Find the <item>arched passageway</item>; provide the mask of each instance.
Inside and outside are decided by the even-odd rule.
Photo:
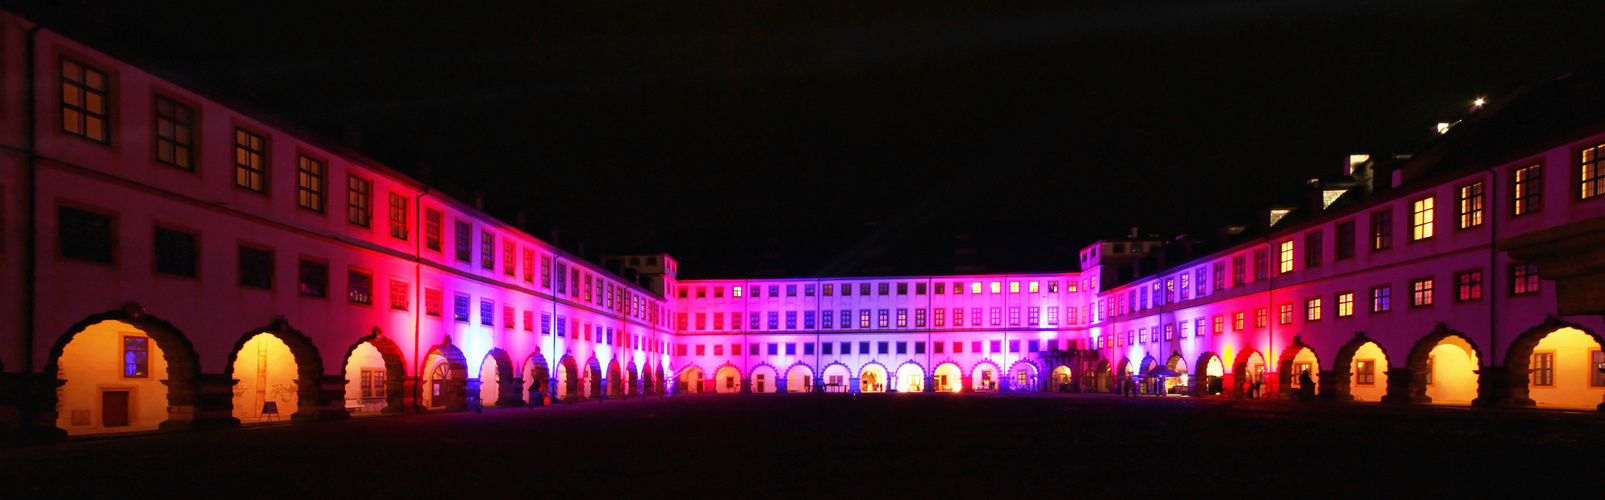
[[[1074,378],[1072,371],[1068,366],[1057,366],[1052,373],[1051,389],[1055,391],[1066,392],[1072,390]]]
[[[957,364],[950,362],[939,365],[934,371],[933,380],[936,392],[960,392],[963,388],[962,379],[963,379],[961,370]]]
[[[169,324],[148,316],[132,304],[124,310],[93,316],[76,325],[58,339],[44,372],[53,373],[62,384],[53,394],[57,427],[72,435],[149,430],[185,426],[194,402],[198,360],[189,341]]]
[[[612,397],[619,397],[625,394],[625,386],[626,382],[619,360],[615,358],[608,363],[607,382],[607,396]]]
[[[715,391],[718,393],[738,393],[741,391],[742,381],[741,373],[736,367],[727,365],[719,369],[715,374]]]
[[[681,394],[702,394],[705,390],[705,378],[702,371],[698,368],[694,367],[687,367],[681,371],[676,382],[676,393]]]
[[[790,368],[786,376],[787,391],[794,393],[803,393],[812,392],[814,388],[813,370],[809,366],[802,364],[797,364]]]
[[[353,414],[366,414],[382,412],[397,413],[404,410],[405,393],[404,389],[405,363],[402,353],[397,345],[381,334],[376,327],[373,333],[360,339],[347,351],[342,371],[346,383],[344,407]]]
[[[1476,372],[1479,365],[1478,350],[1463,336],[1456,334],[1444,336],[1429,346],[1422,345],[1413,350],[1410,361],[1412,401],[1452,405],[1468,405],[1477,397],[1478,383]]]
[[[1239,397],[1257,398],[1268,396],[1266,384],[1266,373],[1268,369],[1264,356],[1254,349],[1245,347],[1239,354],[1233,370],[1234,379],[1232,389],[1234,396]]]
[[[1364,401],[1380,401],[1387,394],[1388,372],[1391,366],[1388,357],[1379,344],[1364,337],[1358,337],[1341,348],[1334,364],[1334,398]]]
[[[1178,353],[1173,353],[1167,362],[1165,366],[1169,371],[1162,381],[1162,393],[1169,395],[1189,395],[1192,389],[1187,361]]]
[[[425,358],[422,371],[423,379],[419,385],[422,393],[420,403],[425,409],[448,410],[461,410],[466,408],[466,363],[460,350],[450,344],[449,337],[445,343],[432,349]]]
[[[1096,392],[1111,392],[1114,390],[1112,381],[1113,377],[1109,360],[1101,360],[1096,370],[1093,374],[1092,383],[1091,385]]]
[[[640,378],[638,374],[640,371],[633,361],[627,361],[624,366],[625,394],[629,396],[635,396],[639,397],[642,393],[640,385]]]
[[[886,392],[888,385],[887,371],[880,364],[870,364],[861,368],[859,379],[859,392],[871,393]]]
[[[1039,379],[1037,374],[1038,370],[1034,364],[1022,361],[1016,363],[1011,367],[1007,383],[1011,390],[1018,391],[1038,391]]]
[[[751,387],[750,391],[754,393],[774,393],[778,391],[778,376],[774,367],[767,365],[759,365],[751,370]]]
[[[316,417],[321,360],[311,342],[303,335],[282,325],[245,334],[231,354],[225,375],[236,381],[232,396],[233,416],[243,423],[251,423],[280,420],[293,417],[308,419]]]
[[[528,398],[527,402],[533,404],[547,404],[546,398],[550,389],[549,384],[549,370],[544,356],[538,351],[526,359],[522,369],[525,392]]]
[[[828,392],[850,392],[850,387],[851,372],[847,367],[841,364],[831,364],[826,367],[822,375],[826,385],[824,389]]]
[[[481,363],[479,378],[480,383],[478,396],[481,404],[487,407],[499,406],[506,407],[522,406],[524,404],[522,386],[515,376],[510,356],[501,348],[492,348]]]
[[[1201,355],[1196,366],[1194,396],[1209,396],[1222,394],[1225,389],[1225,373],[1224,364],[1219,356],[1212,352],[1207,352]]]
[[[587,363],[584,378],[583,397],[587,399],[601,399],[604,395],[604,377],[600,363],[597,358],[591,357]]]
[[[581,381],[578,366],[573,357],[565,356],[559,362],[559,366],[556,375],[556,400],[570,402],[583,398],[580,385]]]
[[[1313,386],[1320,372],[1320,366],[1318,357],[1312,349],[1300,341],[1286,348],[1279,359],[1278,382],[1280,396],[1284,398],[1293,398],[1302,391],[1306,389],[1304,381],[1309,380],[1308,394],[1313,395],[1317,388]]]
[[[1513,405],[1520,406],[1533,406],[1574,409],[1598,409],[1605,394],[1605,375],[1598,370],[1605,361],[1599,335],[1578,325],[1551,320],[1518,336],[1507,354],[1506,367],[1511,375],[1509,396]]]
[[[995,365],[988,363],[983,363],[973,368],[971,374],[971,385],[974,391],[996,391],[999,387],[999,370]]]
[[[925,373],[923,368],[914,363],[905,363],[898,368],[895,383],[896,390],[899,392],[923,392],[925,384]]]

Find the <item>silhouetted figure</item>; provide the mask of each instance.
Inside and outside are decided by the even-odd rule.
[[[1315,393],[1315,383],[1310,374],[1308,369],[1302,371],[1299,378],[1300,388],[1299,392],[1301,401],[1312,401]]]

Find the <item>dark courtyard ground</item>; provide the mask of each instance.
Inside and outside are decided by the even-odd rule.
[[[54,445],[0,450],[0,480],[9,499],[108,496],[131,498],[249,497],[655,497],[696,495],[709,498],[994,497],[1024,493],[1102,497],[1169,492],[1191,498],[1249,495],[1271,498],[1352,495],[1377,496],[1521,493],[1565,492],[1597,499],[1605,482],[1605,417],[1590,413],[1186,399],[1125,399],[1093,396],[885,394],[860,396],[754,395],[683,396],[541,408],[358,419],[352,421],[75,441]]]

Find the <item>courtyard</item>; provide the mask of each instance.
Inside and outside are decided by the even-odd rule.
[[[1155,493],[1202,495],[1328,496],[1346,494],[1389,496],[1598,490],[1598,456],[1605,448],[1605,418],[1595,413],[1245,400],[1034,394],[940,394],[680,396],[558,406],[369,418],[329,423],[248,425],[242,429],[71,440],[61,444],[0,450],[0,478],[21,488],[25,498],[102,496],[153,497],[655,497],[696,495],[710,497],[994,497],[1027,493],[1101,497]]]

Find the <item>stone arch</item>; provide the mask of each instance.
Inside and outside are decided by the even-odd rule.
[[[1551,334],[1567,328],[1578,330],[1590,338],[1600,346],[1605,346],[1605,339],[1597,332],[1580,324],[1564,321],[1551,314],[1542,322],[1517,335],[1506,352],[1504,368],[1508,389],[1504,394],[1479,394],[1479,398],[1498,404],[1508,404],[1514,406],[1537,406],[1537,401],[1531,398],[1531,358],[1538,345]],[[1605,410],[1605,403],[1598,403],[1595,408]],[[1589,366],[1589,374],[1598,367]],[[1493,390],[1490,386],[1485,392]]]
[[[640,369],[639,365],[635,360],[631,359],[623,363],[625,391],[623,394],[627,396],[641,396],[640,379],[639,375]]]
[[[70,343],[84,331],[107,322],[121,323],[138,330],[156,343],[165,366],[166,380],[160,383],[165,388],[166,416],[156,424],[159,429],[169,430],[189,427],[199,419],[214,418],[225,425],[238,422],[227,416],[229,409],[204,406],[198,393],[200,388],[199,357],[192,344],[180,330],[165,320],[146,314],[142,306],[134,302],[129,302],[119,309],[89,316],[69,327],[52,346],[42,373],[54,378],[62,371],[60,361]],[[23,421],[46,421],[57,422],[72,415],[57,415],[57,408],[63,404],[59,398],[74,381],[69,371],[68,378],[58,380],[61,389],[45,391],[38,408],[20,408],[24,415]],[[68,431],[60,426],[46,432],[56,437],[64,436]],[[35,419],[26,418],[30,415],[40,415]]]
[[[1319,391],[1323,396],[1338,400],[1350,400],[1357,399],[1352,394],[1354,379],[1353,367],[1357,356],[1361,349],[1368,345],[1380,352],[1381,362],[1393,367],[1393,359],[1382,345],[1369,337],[1363,332],[1356,332],[1354,338],[1340,347],[1331,367],[1332,375],[1324,378],[1320,383],[1327,385]],[[1384,370],[1380,375],[1386,385],[1388,376]]]
[[[653,374],[654,384],[653,393],[660,396],[666,392],[667,387],[667,383],[665,379],[665,373],[663,369],[663,364],[660,360],[655,366]]]
[[[705,371],[695,364],[688,364],[675,371],[675,378],[676,382],[675,391],[676,394],[699,394],[705,389],[702,386],[707,376]],[[694,376],[694,379],[687,379],[687,376]]]
[[[528,399],[526,400],[528,404],[544,404],[544,398],[549,390],[550,370],[543,355],[538,348],[527,357],[522,365],[525,380],[528,384],[526,392]]]
[[[442,343],[432,347],[423,358],[423,366],[419,373],[420,377],[419,389],[428,393],[419,398],[420,404],[426,404],[425,409],[436,408],[450,411],[466,409],[467,378],[466,361],[462,351],[453,344],[449,335],[443,339]]]
[[[850,367],[841,361],[833,361],[820,369],[820,377],[829,384],[834,373],[840,373],[841,381],[835,390],[842,392],[850,392],[852,388],[851,381],[857,376]],[[824,387],[827,392],[833,390],[829,385]]]
[[[922,364],[912,360],[908,360],[898,365],[897,372],[889,374],[891,379],[890,388],[893,388],[899,392],[924,392],[925,380],[929,373]],[[919,371],[918,376],[918,380],[911,384],[910,381],[905,379],[906,374],[911,376],[912,372],[905,373],[909,367]]]
[[[603,396],[622,397],[625,393],[625,383],[622,366],[617,356],[614,356],[608,364],[606,377],[607,387],[606,392]]]
[[[604,376],[599,359],[593,354],[586,363],[583,378],[586,382],[584,388],[586,392],[585,398],[605,399]]]
[[[856,373],[859,379],[858,392],[883,392],[889,387],[888,380],[895,373],[888,370],[885,365],[878,361],[870,361],[861,365]],[[873,369],[878,369],[880,375],[876,375],[877,379],[869,380],[864,375]],[[875,390],[878,384],[880,390]]]
[[[746,376],[748,387],[746,392],[757,393],[769,393],[778,392],[778,384],[782,375],[778,368],[766,361],[761,361],[750,367]],[[771,373],[774,377],[765,377],[761,388],[757,379],[759,375],[770,375]],[[759,373],[766,370],[768,372]]]
[[[1099,363],[1095,371],[1090,374],[1091,380],[1090,387],[1093,387],[1096,392],[1110,392],[1113,390],[1111,382],[1112,377],[1111,364],[1107,359],[1100,359]]]
[[[385,378],[384,385],[386,406],[379,411],[386,413],[399,413],[404,411],[406,394],[404,388],[404,383],[406,371],[404,354],[396,343],[385,336],[377,325],[370,334],[360,338],[349,347],[342,359],[341,377],[347,381],[348,386],[346,398],[351,399],[351,393],[354,385],[359,401],[361,396],[360,387],[360,380],[356,380],[348,370],[353,356],[363,344],[368,344],[378,352],[385,369]]]
[[[797,361],[786,367],[783,378],[785,385],[786,392],[812,392],[817,384],[819,377],[811,365],[801,361]],[[807,377],[804,379],[800,379],[796,378],[799,374]],[[797,370],[803,370],[805,373],[798,373]]]
[[[1282,399],[1290,399],[1295,397],[1295,391],[1303,387],[1296,387],[1301,375],[1298,371],[1298,365],[1302,363],[1310,363],[1309,374],[1313,382],[1320,372],[1319,357],[1315,349],[1302,341],[1301,337],[1295,336],[1292,343],[1284,349],[1278,359],[1277,387],[1276,392]]]
[[[735,365],[727,361],[714,369],[713,373],[714,379],[714,393],[740,393],[745,375],[741,369]]]
[[[932,384],[937,392],[961,392],[968,385],[964,382],[965,378],[963,368],[955,361],[949,358],[938,363],[932,372]]]
[[[1036,364],[1026,360],[1019,360],[1010,366],[1009,371],[1004,378],[1006,378],[1008,387],[1015,391],[1034,391],[1040,383],[1038,379],[1040,374],[1041,370]],[[1019,379],[1019,372],[1022,367],[1028,371],[1026,382],[1023,386]]]
[[[973,364],[967,376],[973,389],[977,391],[988,391],[995,390],[1001,386],[999,379],[991,377],[1001,377],[1003,372],[1001,368],[994,362],[989,359],[984,359]],[[990,367],[992,376],[988,376],[984,367]]]
[[[566,353],[558,362],[558,370],[556,374],[556,383],[555,388],[558,392],[555,396],[564,401],[572,402],[581,398],[580,372],[577,362],[571,353]]]
[[[514,371],[510,356],[506,351],[500,348],[492,348],[482,361],[480,377],[480,393],[479,398],[482,404],[488,400],[490,404],[499,407],[516,407],[524,405],[522,385],[519,373]],[[496,379],[493,391],[494,398],[487,398],[484,389],[487,384],[484,375],[484,362],[494,362]]]
[[[1431,354],[1440,344],[1447,340],[1456,339],[1470,347],[1471,367],[1477,367],[1483,355],[1476,343],[1463,333],[1449,329],[1445,323],[1439,322],[1434,330],[1416,342],[1409,353],[1406,366],[1408,376],[1402,378],[1406,388],[1404,392],[1406,399],[1391,398],[1395,402],[1430,403],[1433,399],[1427,395],[1428,378],[1433,370],[1428,361]],[[1400,393],[1395,388],[1400,385],[1391,376],[1388,383],[1390,397]],[[1475,385],[1475,368],[1473,368],[1473,385]]]
[[[321,409],[330,403],[323,396],[320,381],[322,374],[322,360],[311,339],[291,326],[285,317],[279,316],[271,324],[243,333],[231,349],[224,367],[224,376],[237,381],[239,374],[234,373],[242,349],[259,335],[269,335],[283,342],[289,349],[296,367],[295,384],[296,410],[290,417],[294,420],[307,420],[320,418]],[[240,386],[236,384],[231,406],[239,399]],[[233,408],[234,414],[239,416],[241,408]],[[337,411],[345,416],[350,416],[342,409]],[[343,401],[343,390],[339,400]]]
[[[1200,354],[1193,367],[1192,384],[1193,395],[1198,396],[1216,395],[1224,392],[1224,364],[1220,356],[1212,351],[1207,351]],[[1210,372],[1217,369],[1217,373]]]
[[[1232,385],[1229,389],[1234,397],[1243,397],[1249,395],[1245,390],[1252,390],[1252,385],[1256,382],[1261,384],[1261,395],[1264,395],[1263,379],[1264,371],[1268,370],[1268,361],[1260,351],[1250,346],[1246,346],[1238,352],[1236,358],[1233,362],[1232,377]],[[1259,363],[1258,370],[1251,370],[1251,366],[1257,361]]]

